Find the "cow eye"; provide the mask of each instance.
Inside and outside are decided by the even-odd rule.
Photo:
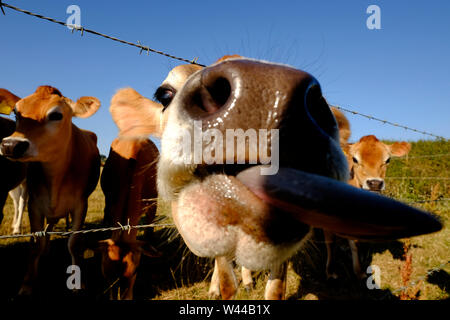
[[[358,161],[355,157],[351,158],[353,159],[353,163],[358,164]]]
[[[64,115],[60,112],[56,111],[53,112],[48,115],[48,120],[51,121],[58,121],[62,120],[63,116]]]
[[[164,106],[163,111],[166,109],[173,99],[175,95],[176,91],[172,87],[168,86],[160,86],[156,91],[154,95],[154,98]]]
[[[386,164],[390,163],[391,158],[389,157],[385,162]]]

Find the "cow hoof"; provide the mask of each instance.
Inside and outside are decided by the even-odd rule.
[[[249,283],[251,284],[244,284],[244,288],[247,293],[250,293],[253,289],[253,283]]]
[[[327,281],[331,281],[338,280],[338,278],[339,278],[337,274],[333,272],[334,273],[327,273],[326,278]]]

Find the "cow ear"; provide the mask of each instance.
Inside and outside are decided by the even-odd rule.
[[[215,63],[219,63],[223,61],[231,59],[235,59],[242,58],[242,56],[237,54],[232,54],[234,55],[225,55],[218,59]]]
[[[20,98],[13,94],[9,91],[5,89],[0,89],[0,113],[9,115],[12,111],[14,109],[15,105],[20,99]]]
[[[85,96],[87,97],[82,97],[77,100],[76,103],[69,99],[66,100],[69,104],[72,109],[73,113],[73,116],[81,118],[87,118],[91,116],[96,113],[100,106],[100,102],[97,98],[93,97],[91,97]]]
[[[351,133],[350,123],[343,113],[335,107],[331,106],[333,107],[330,108],[335,118],[338,125],[340,140],[341,147],[342,146],[348,144],[348,141],[350,137]]]
[[[407,142],[396,142],[391,145],[388,145],[391,155],[394,156],[399,157],[407,155],[411,149],[411,144]]]
[[[121,89],[111,98],[110,110],[113,120],[119,128],[121,136],[130,137],[145,137],[152,135],[159,138],[162,134],[163,126],[163,106],[139,94],[138,92],[131,88],[124,88],[126,89]]]

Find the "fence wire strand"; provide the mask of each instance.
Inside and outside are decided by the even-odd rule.
[[[197,62],[198,57],[191,59],[187,59],[175,56],[171,54],[142,45],[140,41],[135,43],[124,40],[90,29],[88,29],[82,26],[70,25],[62,21],[61,21],[25,10],[5,3],[0,0],[0,8],[5,16],[4,7],[41,19],[64,26],[72,28],[72,33],[76,30],[81,32],[82,37],[85,32],[95,35],[140,49],[140,55],[143,51],[147,52],[147,56],[151,52],[168,57],[169,58],[192,64],[198,65],[204,67],[206,66]],[[430,136],[438,139],[447,140],[445,137],[399,124],[386,120],[381,119],[352,110],[347,109],[340,106],[333,106],[340,110],[367,118],[397,127],[398,127],[418,133]]]
[[[101,232],[112,231],[116,231],[120,230],[129,232],[132,229],[141,229],[157,227],[166,228],[173,228],[175,224],[163,224],[157,223],[141,225],[131,225],[127,224],[122,226],[119,222],[119,226],[115,227],[108,227],[93,229],[89,229],[70,231],[52,231],[46,232],[48,224],[43,231],[39,231],[31,233],[14,235],[1,235],[0,240],[6,239],[17,238],[31,238],[31,237],[35,238],[55,235],[64,237],[69,236],[73,234],[83,234]]]
[[[421,281],[424,281],[435,272],[442,270],[443,270],[444,267],[450,263],[450,260],[439,265],[434,267],[427,271],[424,275],[419,277],[414,281],[410,282],[407,286],[403,286],[392,291],[392,295],[393,294],[399,293],[415,286]]]
[[[399,124],[386,120],[381,119],[355,111],[344,108],[340,106],[334,105],[332,106],[334,107],[345,112],[349,113],[367,118],[371,120],[373,120],[381,122],[384,124],[388,124],[397,127],[401,128],[425,135],[431,136],[438,139],[447,140],[445,137],[437,135],[424,131],[416,129],[406,126]]]
[[[82,36],[85,32],[105,38],[114,41],[131,46],[135,47],[140,49],[141,54],[144,50],[148,54],[150,52],[165,56],[169,58],[185,62],[191,64],[199,65],[204,67],[204,65],[197,63],[198,58],[191,59],[191,60],[175,56],[159,50],[153,49],[147,46],[142,45],[140,41],[136,43],[131,42],[127,41],[95,31],[95,30],[84,28],[86,27],[80,26],[70,25],[62,21],[61,21],[25,10],[8,4],[0,1],[0,6],[4,15],[5,13],[3,7],[7,7],[8,8],[31,16],[64,26],[72,28],[72,34],[75,30],[80,31]]]

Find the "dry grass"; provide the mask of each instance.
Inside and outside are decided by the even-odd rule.
[[[444,228],[440,233],[385,243],[359,243],[360,252],[363,269],[370,265],[378,265],[381,271],[381,290],[368,290],[365,283],[357,280],[352,273],[350,250],[345,240],[338,240],[337,252],[339,280],[333,283],[324,280],[325,250],[322,234],[318,231],[305,249],[291,260],[288,271],[287,292],[287,299],[360,299],[393,300],[399,299],[442,300],[450,299],[450,264],[426,276],[431,269],[450,260],[450,230],[448,226],[450,215],[450,203],[447,201],[413,204],[441,216]],[[207,292],[212,269],[212,260],[196,258],[186,248],[174,230],[161,229],[152,234],[140,233],[140,238],[150,242],[162,252],[163,256],[157,259],[143,257],[135,289],[135,298],[140,299],[209,299]],[[419,141],[413,143],[411,157],[393,160],[388,171],[388,176],[406,176],[449,177],[450,157],[413,158],[417,156],[450,153],[450,143],[443,141]],[[450,198],[449,180],[426,180],[392,179],[387,181],[386,195],[399,199],[406,199],[410,201]],[[0,298],[9,298],[15,295],[23,277],[26,253],[28,248],[27,239],[0,240],[0,254],[9,257],[8,262],[0,266],[0,274],[5,276],[0,294]],[[44,259],[42,268],[43,293],[50,295],[68,294],[64,286],[66,278],[65,270],[69,259],[66,247],[67,240],[58,238],[53,241],[49,256]],[[108,287],[101,279],[99,254],[96,250],[94,257],[86,260],[89,271],[87,277],[91,286],[91,296],[97,299],[105,298],[104,289]],[[99,186],[89,199],[89,209],[86,221],[86,228],[96,227],[100,224],[103,214],[104,198]],[[253,290],[247,291],[241,287],[237,294],[236,299],[262,299],[267,278],[266,272],[255,273],[255,285]],[[0,234],[10,234],[13,210],[12,204],[9,198],[5,208],[5,217],[0,229]],[[92,248],[98,239],[107,238],[107,234],[86,235],[86,246]],[[161,205],[158,209],[159,215],[164,215],[168,210],[167,206]],[[28,217],[24,217],[24,233],[29,232]],[[418,282],[406,291],[399,290],[402,286]],[[57,225],[56,230],[65,230],[65,220]],[[236,267],[236,274],[239,279],[240,275]]]

